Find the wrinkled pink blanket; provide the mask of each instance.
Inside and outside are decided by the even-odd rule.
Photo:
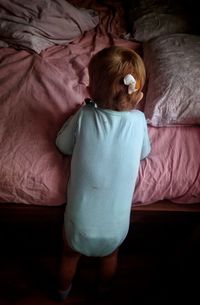
[[[148,158],[142,161],[141,164],[136,188],[134,196],[134,202],[137,204],[146,204],[158,201],[164,199],[168,199],[173,202],[180,203],[200,203],[200,127],[168,127],[158,128],[149,126],[148,129],[151,142],[152,150]]]
[[[26,51],[18,51],[11,48],[0,48],[0,201],[50,206],[55,205],[60,205],[65,202],[67,178],[69,167],[69,159],[62,156],[55,146],[55,137],[66,118],[80,106],[87,95],[85,87],[88,83],[87,65],[91,56],[100,49],[111,44],[123,45],[139,50],[139,44],[120,38],[123,32],[119,23],[121,12],[110,8],[97,6],[100,13],[101,22],[97,28],[86,33],[67,46],[53,46],[39,54],[31,54]],[[170,128],[157,128],[149,127],[149,132],[152,145],[152,151],[148,159],[142,161],[133,201],[138,204],[147,204],[165,198],[173,201],[190,203],[200,201],[200,129],[196,127]]]

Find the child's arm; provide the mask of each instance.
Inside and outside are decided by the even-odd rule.
[[[144,129],[144,133],[143,144],[141,154],[141,158],[140,158],[141,160],[147,157],[151,150],[150,142],[148,134],[147,123],[146,125],[146,121],[145,119]]]
[[[57,135],[56,141],[56,145],[61,152],[66,155],[70,155],[72,154],[75,142],[76,130],[78,122],[79,112],[79,110],[75,115],[71,116],[64,124],[60,130]]]

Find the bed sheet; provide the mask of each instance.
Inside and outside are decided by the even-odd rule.
[[[66,189],[70,160],[62,155],[55,146],[55,138],[58,131],[66,119],[79,108],[87,96],[86,87],[88,83],[87,65],[92,55],[102,48],[111,45],[121,45],[132,48],[139,52],[142,48],[140,44],[122,38],[124,34],[122,11],[119,6],[101,5],[96,3],[92,8],[98,11],[100,16],[100,22],[97,27],[81,36],[66,46],[53,46],[38,54],[34,54],[24,50],[19,51],[12,48],[0,48],[0,201],[49,206],[57,206],[66,202]],[[177,202],[191,203],[200,201],[200,131],[198,127],[182,128],[154,128],[149,126],[149,131],[152,148],[149,158],[141,162],[139,174],[133,199],[133,203],[138,205],[151,203],[161,199],[170,199]],[[86,5],[91,5],[89,0]]]
[[[189,127],[164,127],[158,128],[150,126],[148,128],[152,149],[148,159],[142,160],[140,168],[133,201],[137,205],[151,203],[166,199],[176,203],[183,203],[188,204],[200,202],[200,127],[196,126]]]

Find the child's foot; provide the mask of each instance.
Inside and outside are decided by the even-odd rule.
[[[72,284],[70,284],[68,288],[65,290],[58,290],[57,293],[57,299],[60,301],[64,301],[68,296],[71,290],[72,286]]]

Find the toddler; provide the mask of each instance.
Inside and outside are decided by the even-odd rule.
[[[104,48],[93,56],[89,64],[89,83],[88,92],[91,99],[66,121],[57,136],[56,145],[63,154],[72,156],[71,163],[71,169],[67,193],[67,203],[64,218],[64,228],[65,252],[62,259],[60,277],[59,295],[62,300],[67,296],[71,288],[73,278],[75,274],[78,262],[82,254],[87,256],[100,257],[101,266],[100,271],[101,283],[108,283],[116,271],[118,248],[126,238],[129,228],[132,199],[140,162],[144,158],[150,153],[150,146],[146,122],[144,114],[135,108],[143,96],[142,90],[145,80],[145,68],[142,60],[136,52],[127,48],[116,46]]]

